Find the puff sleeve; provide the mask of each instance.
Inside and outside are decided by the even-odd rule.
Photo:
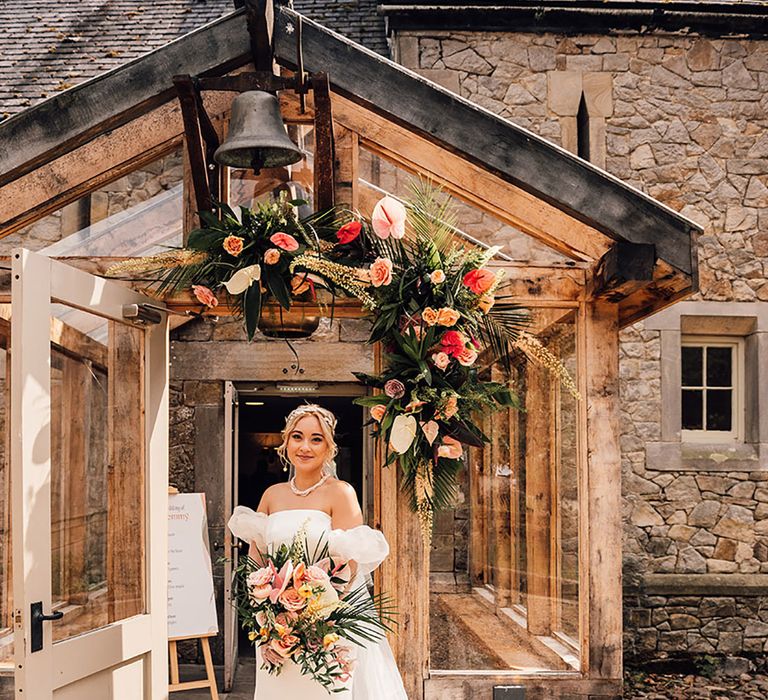
[[[335,529],[329,533],[329,551],[331,555],[347,560],[353,560],[357,563],[359,573],[367,575],[378,567],[389,554],[389,546],[382,532],[364,525],[347,530]]]
[[[266,531],[268,518],[266,514],[257,512],[245,506],[237,506],[228,522],[228,526],[230,530],[235,536],[256,546],[259,551],[266,551]]]

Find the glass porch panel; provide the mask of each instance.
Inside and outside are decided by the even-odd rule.
[[[538,340],[516,349],[509,377],[498,364],[487,369],[486,378],[511,382],[524,410],[504,410],[478,419],[490,441],[484,448],[467,450],[467,481],[458,502],[468,503],[467,570],[456,567],[450,577],[434,568],[434,546],[430,584],[432,669],[452,670],[518,670],[526,672],[577,671],[579,666],[578,514],[579,404],[572,391],[572,382],[578,385],[576,354],[576,314],[574,309],[532,309],[531,334]],[[551,371],[552,357],[559,359],[564,372]],[[445,537],[445,532],[436,528],[436,536]],[[447,520],[440,520],[438,525],[444,528]],[[461,637],[461,645],[450,642]]]
[[[61,304],[54,304],[51,325],[51,506],[52,608],[63,612],[65,617],[53,624],[54,641],[60,641],[145,611],[143,561],[143,429],[139,412],[128,408],[142,401],[141,360],[141,331]],[[132,445],[125,439],[132,435]]]
[[[138,256],[161,252],[168,246],[182,245],[183,211],[183,176],[182,153],[180,146],[168,154],[95,190],[0,241],[0,252],[8,255],[13,248],[20,246],[52,256]]]
[[[269,201],[281,190],[287,191],[292,199],[304,200],[307,204],[300,206],[299,213],[302,217],[310,214],[314,207],[314,126],[305,124],[292,124],[287,126],[289,136],[293,142],[297,144],[304,154],[304,159],[295,164],[280,168],[269,168],[256,173],[252,170],[229,169],[229,204],[234,208],[242,206],[253,208],[257,203]]]
[[[553,262],[564,262],[570,259],[523,232],[459,198],[451,195],[450,200],[457,213],[456,229],[470,240],[476,240],[490,246],[495,245],[503,246],[502,251],[511,259],[519,261]],[[412,195],[411,184],[418,181],[418,177],[376,153],[361,147],[359,151],[359,206],[362,212],[369,216],[376,202],[387,193],[399,198],[408,198]]]
[[[10,354],[8,350],[10,343],[10,316],[10,305],[0,305],[8,313],[3,313],[0,322],[0,507],[0,670],[13,667],[14,642],[13,625],[13,604],[11,512],[10,447],[8,439],[10,427]]]

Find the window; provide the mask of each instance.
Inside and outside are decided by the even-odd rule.
[[[743,371],[744,363],[743,340],[739,338],[684,336],[681,343],[681,425],[683,442],[703,442],[718,443],[744,440],[743,400],[744,392]]]

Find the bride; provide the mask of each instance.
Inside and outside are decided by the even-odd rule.
[[[236,507],[228,525],[234,535],[250,543],[250,556],[257,558],[258,552],[290,543],[299,528],[305,527],[310,551],[320,539],[328,543],[330,554],[352,562],[353,576],[349,591],[365,585],[366,578],[388,555],[389,547],[382,533],[365,526],[354,488],[349,484],[337,479],[334,458],[338,451],[334,436],[336,418],[330,411],[315,404],[305,404],[292,411],[287,418],[282,443],[277,449],[280,458],[292,468],[289,482],[274,485],[265,492],[256,511],[240,506]],[[332,694],[341,700],[408,700],[387,639],[377,642],[368,642],[364,647],[349,643],[354,663],[350,681],[342,692]],[[269,675],[258,657],[255,700],[326,700],[331,696],[316,680],[302,674],[293,662],[286,663],[280,675]]]

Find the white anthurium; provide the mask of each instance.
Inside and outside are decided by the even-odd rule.
[[[412,415],[399,415],[394,419],[390,434],[390,444],[393,449],[400,454],[404,454],[410,447],[416,435],[417,427],[417,423],[416,418]]]
[[[238,270],[224,285],[229,293],[233,295],[237,295],[244,292],[256,281],[260,280],[261,272],[260,264],[255,264]]]

